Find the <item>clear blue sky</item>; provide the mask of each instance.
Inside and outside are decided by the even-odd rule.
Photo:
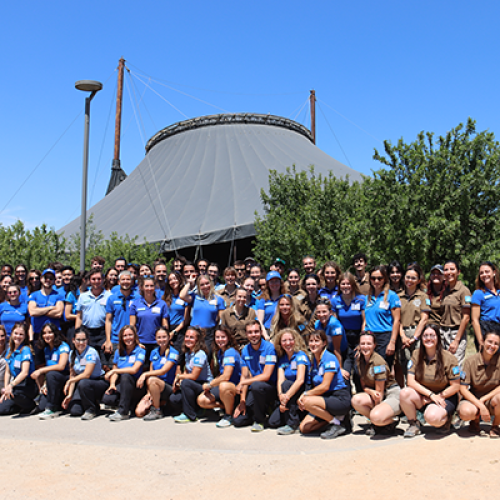
[[[94,79],[104,83],[104,88],[92,101],[89,182],[89,208],[105,195],[113,156],[114,106],[118,60],[123,55],[131,72],[125,79],[121,166],[129,174],[143,158],[145,141],[160,129],[185,118],[227,111],[269,113],[296,119],[309,127],[309,114],[301,109],[312,88],[317,92],[317,145],[326,153],[368,176],[381,165],[372,160],[373,148],[382,149],[382,139],[412,141],[421,129],[443,134],[470,116],[477,120],[479,130],[489,129],[499,135],[498,76],[500,3],[492,1],[372,1],[274,2],[257,0],[250,3],[227,1],[91,1],[7,2],[2,7],[0,27],[2,77],[0,81],[1,108],[0,141],[3,181],[0,211],[22,184],[23,187],[0,214],[0,222],[7,226],[21,218],[29,228],[45,223],[58,229],[80,214],[84,94],[74,89],[75,80]],[[35,173],[28,177],[45,156]]]

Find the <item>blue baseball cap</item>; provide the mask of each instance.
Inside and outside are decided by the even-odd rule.
[[[280,273],[276,271],[271,271],[267,274],[266,278],[266,282],[276,278],[281,280],[282,279]]]

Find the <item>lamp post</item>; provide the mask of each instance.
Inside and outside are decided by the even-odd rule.
[[[88,156],[89,148],[89,135],[90,113],[90,105],[91,101],[97,92],[103,88],[103,86],[101,82],[90,80],[80,80],[75,83],[75,88],[82,91],[91,92],[91,93],[85,100],[85,120],[84,137],[83,160],[82,192],[81,207],[80,258],[80,270],[84,272],[85,268],[86,236],[86,215],[87,193]]]

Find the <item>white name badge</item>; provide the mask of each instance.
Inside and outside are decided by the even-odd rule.
[[[265,356],[260,356],[259,361],[260,364],[265,364],[265,360],[266,360]]]
[[[161,366],[162,365],[166,364],[166,360],[167,362],[166,358],[162,358],[160,362]]]
[[[318,371],[319,375],[324,375],[324,367],[320,367]]]
[[[380,301],[379,307],[380,309],[387,310],[389,309],[389,303],[384,301],[382,301],[381,303]]]
[[[216,306],[217,304],[217,300],[215,299],[211,300],[210,300],[209,304],[212,305]]]
[[[135,363],[136,359],[136,356],[130,356],[129,358],[129,362],[131,363]]]
[[[106,298],[102,298],[100,301],[100,305],[105,306],[106,306],[107,300]]]
[[[14,368],[19,368],[17,369],[21,368],[21,361],[19,360],[15,360],[14,363]]]
[[[160,314],[161,312],[161,307],[158,307],[156,306],[152,308],[152,313],[155,314]]]
[[[181,299],[179,298],[175,300],[175,304],[182,306],[184,306],[184,301]]]
[[[57,353],[53,353],[55,354],[52,354],[51,360],[53,361],[57,361],[58,360],[58,356]]]
[[[296,370],[297,368],[297,363],[296,361],[292,361],[290,367],[291,365],[291,369],[293,370]]]
[[[357,304],[352,304],[351,306],[351,310],[355,311],[359,311],[360,309],[360,305],[359,303]]]

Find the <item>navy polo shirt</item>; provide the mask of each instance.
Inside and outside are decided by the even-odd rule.
[[[140,342],[146,344],[156,344],[155,334],[156,329],[162,326],[162,318],[168,318],[169,309],[166,303],[162,300],[155,299],[150,306],[145,300],[144,297],[141,296],[133,301],[130,307],[130,316],[136,316],[136,326]]]

